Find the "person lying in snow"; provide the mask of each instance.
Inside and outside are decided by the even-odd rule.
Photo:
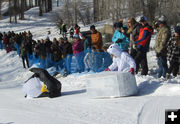
[[[107,50],[107,52],[111,55],[113,59],[113,63],[107,68],[106,67],[105,71],[113,71],[128,72],[132,72],[130,73],[134,75],[135,74],[136,66],[134,59],[126,52],[121,50],[119,46],[115,44],[112,44]]]

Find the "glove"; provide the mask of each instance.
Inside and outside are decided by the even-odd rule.
[[[134,42],[133,45],[133,49],[135,49],[136,51],[137,47],[135,43]]]
[[[107,68],[103,71],[112,71],[108,68]]]
[[[130,68],[129,72],[133,75],[134,75],[135,71],[134,73],[134,68]]]
[[[161,55],[161,53],[156,53],[156,57],[158,57],[158,59]]]
[[[122,39],[119,39],[115,42],[118,43],[119,43],[123,41]]]

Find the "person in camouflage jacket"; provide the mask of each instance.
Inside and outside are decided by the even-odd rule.
[[[166,78],[167,66],[167,57],[166,59],[167,53],[167,43],[169,40],[171,36],[171,32],[169,27],[167,26],[165,17],[161,17],[158,22],[158,32],[156,38],[155,47],[156,57],[157,55],[159,69],[158,73],[158,77],[159,79],[162,75],[165,79]]]

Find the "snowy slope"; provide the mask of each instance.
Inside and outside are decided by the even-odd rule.
[[[157,78],[155,73],[157,69],[157,62],[154,51],[148,52],[148,65],[150,69],[148,76],[135,75],[139,91],[137,96],[125,97],[110,99],[92,99],[87,97],[86,88],[87,85],[84,80],[86,80],[86,75],[72,74],[65,78],[58,78],[62,84],[62,97],[52,99],[48,98],[32,99],[25,99],[22,89],[23,83],[33,74],[27,70],[29,69],[23,69],[21,59],[16,54],[16,52],[7,53],[0,50],[0,120],[0,124],[41,124],[39,123],[48,124],[151,124],[162,124],[164,120],[164,113],[165,109],[176,108],[180,108],[180,106],[176,106],[180,103],[180,76],[166,81]],[[59,37],[57,30],[50,20],[51,13],[46,14],[42,17],[38,17],[38,8],[34,8],[26,12],[25,16],[26,20],[21,21],[17,24],[9,24],[7,19],[0,21],[0,32],[12,30],[16,32],[19,32],[31,30],[35,39],[45,38],[48,30],[52,32],[50,38]],[[88,30],[90,27],[85,27],[81,30]],[[154,121],[150,120],[149,116],[155,118]],[[154,40],[153,38],[151,45],[153,48]],[[97,24],[98,26],[102,26],[102,22]]]

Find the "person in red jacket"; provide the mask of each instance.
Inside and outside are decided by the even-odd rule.
[[[143,16],[140,19],[141,26],[139,36],[137,40],[136,39],[135,43],[137,47],[137,53],[135,57],[136,67],[136,72],[138,73],[140,62],[142,67],[141,75],[147,75],[148,73],[147,55],[148,50],[149,52],[149,48],[151,37],[152,33],[153,35],[153,30],[151,26],[147,23],[147,17]]]

